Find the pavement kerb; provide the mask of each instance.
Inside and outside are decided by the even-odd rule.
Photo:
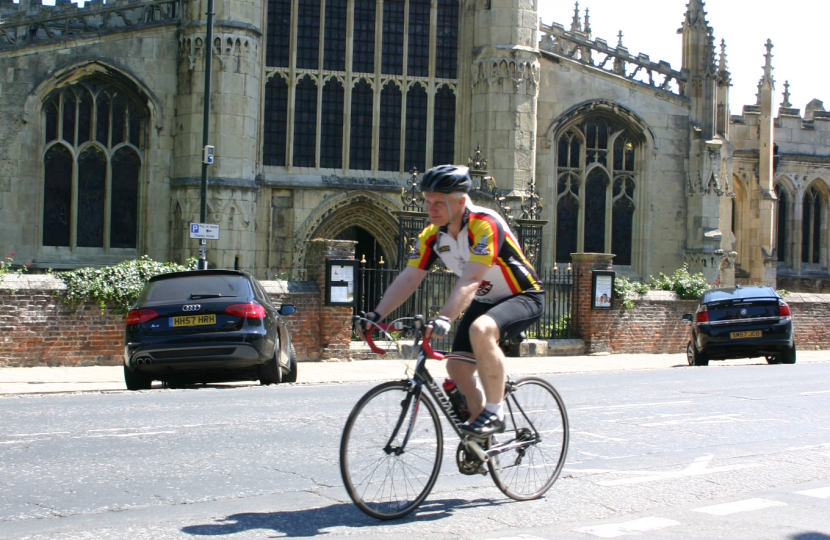
[[[713,361],[708,368],[692,368],[687,365],[685,354],[601,354],[585,356],[508,358],[506,362],[507,372],[514,378],[523,375],[549,375],[571,373],[681,368],[690,369],[709,369],[733,366],[756,365],[766,365],[764,358],[722,361]],[[125,391],[122,366],[44,367],[0,367],[0,396],[32,394]],[[297,385],[353,383],[402,379],[406,376],[406,369],[414,363],[397,360],[362,360],[355,361],[301,362],[298,367],[299,375]],[[830,363],[830,351],[798,351],[797,365],[815,363]],[[428,367],[434,377],[447,377],[444,363],[432,360]],[[211,386],[249,386],[258,384],[253,381],[221,384]],[[161,389],[161,383],[155,382],[153,388]]]

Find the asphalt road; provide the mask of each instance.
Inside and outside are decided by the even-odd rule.
[[[830,364],[718,366],[707,367],[563,374],[546,377],[558,388],[568,407],[572,438],[564,473],[543,500],[519,503],[506,499],[485,476],[461,476],[454,466],[452,433],[445,428],[445,460],[435,489],[419,511],[399,522],[380,523],[362,514],[347,498],[338,469],[339,436],[351,407],[372,384],[221,387],[128,393],[30,395],[0,398],[0,539],[128,539],[305,537],[391,539],[548,539],[637,538],[829,540],[830,528]]]

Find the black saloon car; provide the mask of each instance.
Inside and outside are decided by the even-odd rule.
[[[772,288],[763,286],[732,287],[708,290],[701,296],[696,314],[684,314],[683,319],[691,323],[691,339],[687,346],[688,365],[705,366],[712,360],[747,358],[762,356],[770,363],[795,364],[796,352],[790,308]]]
[[[295,312],[294,306],[286,304],[277,309],[258,281],[247,272],[228,270],[202,270],[156,275],[148,281],[133,308],[127,315],[124,343],[124,375],[128,390],[148,389],[154,379],[173,384],[200,383],[258,379],[263,385],[297,381],[296,353],[283,317]]]

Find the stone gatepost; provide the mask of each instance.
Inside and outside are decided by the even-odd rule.
[[[315,239],[309,242],[306,259],[307,273],[307,280],[316,282],[321,295],[319,324],[317,333],[319,337],[318,341],[321,353],[320,360],[350,360],[350,347],[352,328],[351,318],[353,314],[353,308],[348,306],[327,306],[325,302],[326,260],[354,260],[356,241],[351,241],[327,239]]]
[[[613,312],[609,310],[592,310],[592,277],[594,271],[612,271],[614,254],[588,253],[571,253],[574,270],[578,278],[578,285],[576,299],[576,331],[586,344],[588,353],[608,352],[610,348],[610,337],[609,330]]]

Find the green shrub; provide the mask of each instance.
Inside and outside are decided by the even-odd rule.
[[[66,283],[66,289],[63,293],[62,300],[65,305],[74,308],[88,301],[96,302],[102,309],[110,305],[118,314],[126,314],[137,299],[146,282],[155,275],[196,269],[198,260],[194,258],[187,259],[185,266],[174,263],[162,263],[154,261],[144,255],[140,259],[127,261],[113,266],[101,268],[85,268],[64,272],[49,272]]]
[[[621,299],[625,309],[634,309],[633,301],[650,290],[673,291],[682,299],[695,300],[711,287],[702,273],[690,274],[686,265],[676,271],[671,276],[667,276],[661,272],[657,278],[650,276],[650,283],[641,283],[632,281],[624,277],[615,277],[615,297]]]

